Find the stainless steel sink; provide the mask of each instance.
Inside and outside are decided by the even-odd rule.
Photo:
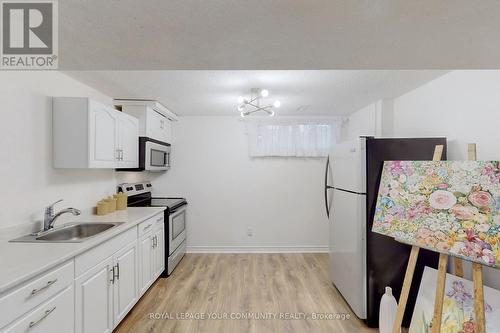
[[[121,223],[71,223],[40,233],[28,235],[15,239],[11,240],[11,242],[81,242],[91,237],[95,236],[120,224]]]

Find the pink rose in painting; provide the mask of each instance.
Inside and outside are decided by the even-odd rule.
[[[450,248],[449,244],[447,243],[449,242],[445,242],[441,241],[443,242],[439,242],[436,244],[436,248],[439,250],[444,251],[448,251]]]
[[[417,232],[417,237],[424,238],[426,238],[430,236],[432,232],[429,229],[425,228],[419,228]]]
[[[442,183],[444,184],[439,184],[437,187],[440,189],[446,189],[450,186],[448,184]]]
[[[492,201],[492,196],[488,192],[482,191],[477,191],[469,194],[468,198],[469,200],[474,206],[479,207],[486,207],[490,205]]]
[[[474,324],[472,320],[469,321],[463,323],[463,328],[462,332],[467,333],[475,333]]]
[[[478,209],[477,208],[472,206],[454,205],[451,209],[451,213],[457,218],[462,220],[466,220],[471,219],[474,215],[478,213]]]
[[[430,206],[436,209],[449,209],[454,206],[457,202],[457,200],[455,196],[450,192],[443,190],[438,190],[434,192],[429,196],[429,202]]]

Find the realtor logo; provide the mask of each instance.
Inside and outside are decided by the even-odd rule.
[[[0,67],[3,69],[56,69],[58,63],[57,50],[58,52],[57,19],[57,4],[56,0],[36,1],[26,1],[4,0],[1,3],[1,18],[2,22],[1,27],[1,45],[2,49]]]

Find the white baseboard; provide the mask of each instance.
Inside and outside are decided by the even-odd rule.
[[[328,246],[187,246],[187,253],[328,253]]]

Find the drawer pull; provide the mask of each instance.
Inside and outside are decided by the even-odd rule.
[[[157,222],[159,222],[163,221],[163,217],[161,217],[157,219]]]
[[[51,314],[56,308],[56,306],[55,305],[52,309],[48,310],[46,310],[42,317],[34,321],[31,321],[29,324],[29,328],[31,328],[38,324],[39,323]]]
[[[45,286],[42,287],[37,289],[33,289],[31,293],[31,296],[33,296],[42,291],[46,289],[52,285],[57,282],[57,277],[56,279],[48,281]]]
[[[148,229],[153,225],[151,224],[148,225],[143,228],[143,232],[144,231]]]

